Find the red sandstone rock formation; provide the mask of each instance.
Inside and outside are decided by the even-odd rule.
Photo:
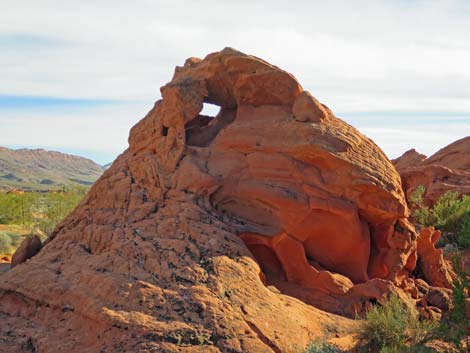
[[[408,199],[409,199],[418,186],[423,185],[425,188],[424,200],[427,205],[432,205],[444,194],[449,191],[456,192],[460,194],[470,194],[470,172],[455,170],[450,169],[446,167],[437,165],[423,165],[417,167],[404,169],[399,171],[401,175],[404,189]]]
[[[25,238],[20,245],[13,255],[11,261],[11,266],[12,268],[26,261],[35,255],[40,251],[42,247],[42,243],[40,239],[37,235],[33,235]]]
[[[453,191],[463,194],[470,194],[470,152],[470,137],[465,137],[447,146],[428,158],[414,150],[407,151],[400,157],[392,161],[401,176],[404,190],[408,199],[414,191],[420,184],[426,188],[425,199],[426,204],[432,204],[436,202],[441,195],[448,191]]]
[[[11,256],[7,255],[0,255],[0,273],[6,272],[10,269],[11,265]]]
[[[443,258],[443,249],[436,249],[435,245],[441,234],[440,230],[435,230],[434,227],[428,227],[421,230],[418,237],[418,254],[420,261],[420,266],[424,274],[425,279],[434,286],[452,289],[454,274],[450,264]]]
[[[75,211],[57,227],[39,254],[0,277],[0,350],[56,352],[59,346],[63,352],[137,352],[298,352],[312,339],[335,327],[346,327],[350,321],[310,306],[349,316],[363,310],[370,300],[394,291],[404,296],[398,285],[418,300],[422,300],[415,280],[408,275],[416,266],[416,233],[407,219],[408,212],[399,176],[390,162],[376,145],[340,119],[303,89],[291,75],[259,59],[228,48],[202,59],[189,58],[183,67],[177,67],[173,79],[161,89],[162,97],[144,119],[131,129],[128,148],[103,175]],[[214,117],[200,115],[204,101],[220,106],[220,113]]]
[[[392,162],[396,168],[398,170],[402,170],[406,168],[418,166],[419,165],[427,158],[426,155],[422,154],[413,149],[410,150],[406,151],[403,155],[397,158],[392,160]]]
[[[443,148],[422,162],[427,165],[441,165],[447,167],[451,169],[465,171],[470,172],[470,136],[461,139],[454,142]]]

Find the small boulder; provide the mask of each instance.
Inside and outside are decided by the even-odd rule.
[[[448,311],[452,304],[452,292],[450,289],[444,288],[431,287],[429,291],[426,296],[426,299],[429,304],[440,309],[444,311]]]
[[[33,235],[25,238],[21,244],[13,255],[11,263],[11,268],[15,267],[15,266],[27,261],[29,259],[38,253],[41,249],[43,245],[40,239],[37,235]]]
[[[437,322],[441,319],[442,315],[442,310],[436,307],[429,306],[427,307],[422,307],[418,308],[419,316],[420,320],[427,320]]]
[[[426,294],[429,292],[430,287],[428,283],[423,280],[419,278],[415,280],[415,284],[418,289],[421,293]]]

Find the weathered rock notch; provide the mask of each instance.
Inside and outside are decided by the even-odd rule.
[[[55,351],[58,345],[66,352],[118,351],[124,349],[140,351],[266,352],[294,352],[333,327],[345,327],[349,320],[316,309],[352,316],[383,294],[403,288],[417,301],[422,296],[410,275],[416,264],[416,232],[407,220],[408,213],[399,176],[390,162],[376,145],[340,119],[301,87],[294,77],[261,59],[227,48],[203,59],[189,58],[183,67],[177,67],[173,79],[161,89],[162,97],[144,119],[131,129],[128,148],[104,174],[77,208],[54,232],[40,253],[2,276],[0,283],[0,314],[5,323],[0,330],[12,329],[16,336],[4,339],[19,350],[26,344],[42,352]],[[216,104],[221,110],[214,118],[200,115],[204,103]]]

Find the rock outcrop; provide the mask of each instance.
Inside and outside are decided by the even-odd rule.
[[[403,155],[397,158],[392,160],[392,162],[396,168],[398,170],[402,170],[406,168],[418,166],[419,165],[427,158],[426,155],[422,154],[413,149],[410,150],[406,151]]]
[[[470,172],[470,158],[468,157],[470,154],[470,136],[468,136],[456,141],[441,149],[430,157],[423,161],[423,164],[428,165],[441,165],[454,170],[458,170]]]
[[[455,273],[453,271],[451,266],[444,258],[442,249],[436,249],[435,245],[441,234],[440,230],[436,230],[432,227],[422,228],[418,237],[418,252],[420,268],[423,271],[424,277],[428,282],[434,286],[451,289],[453,286],[453,281],[455,277]]]
[[[403,187],[406,193],[408,200],[419,185],[425,186],[424,202],[428,205],[432,205],[444,194],[449,191],[456,192],[460,194],[470,194],[470,172],[455,170],[450,169],[446,167],[438,165],[424,165],[416,167],[399,170],[402,177]]]
[[[468,157],[470,154],[470,136],[454,142],[427,158],[423,155],[413,150],[408,151],[400,157],[392,161],[402,178],[403,188],[408,199],[420,184],[427,188],[424,196],[426,204],[431,205],[435,203],[441,195],[448,191],[454,191],[460,194],[470,194],[470,160]]]
[[[11,268],[16,266],[27,261],[27,260],[31,258],[35,255],[40,251],[42,247],[42,243],[40,239],[37,235],[26,236],[20,245],[13,255],[11,261]]]
[[[260,59],[227,48],[203,59],[191,58],[181,67],[177,67],[172,81],[161,88],[162,97],[144,119],[131,129],[128,148],[105,172],[74,212],[58,226],[38,255],[0,276],[0,348],[20,351],[56,352],[59,346],[63,352],[299,352],[311,339],[353,324],[349,320],[321,310],[352,316],[383,295],[391,292],[410,293],[415,301],[421,300],[416,282],[410,275],[417,262],[417,237],[413,226],[407,221],[408,211],[399,176],[392,164],[374,143],[340,119],[301,87],[292,75]],[[204,102],[221,106],[216,117],[200,115]]]
[[[7,255],[0,255],[0,274],[9,270],[11,266],[11,256]]]

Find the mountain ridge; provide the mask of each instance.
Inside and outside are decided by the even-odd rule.
[[[59,189],[65,186],[91,186],[103,172],[105,168],[90,159],[80,156],[42,149],[43,148],[33,149],[24,148],[16,149],[11,149],[0,146],[0,190],[18,189],[30,191],[34,190],[39,191],[46,191]]]

